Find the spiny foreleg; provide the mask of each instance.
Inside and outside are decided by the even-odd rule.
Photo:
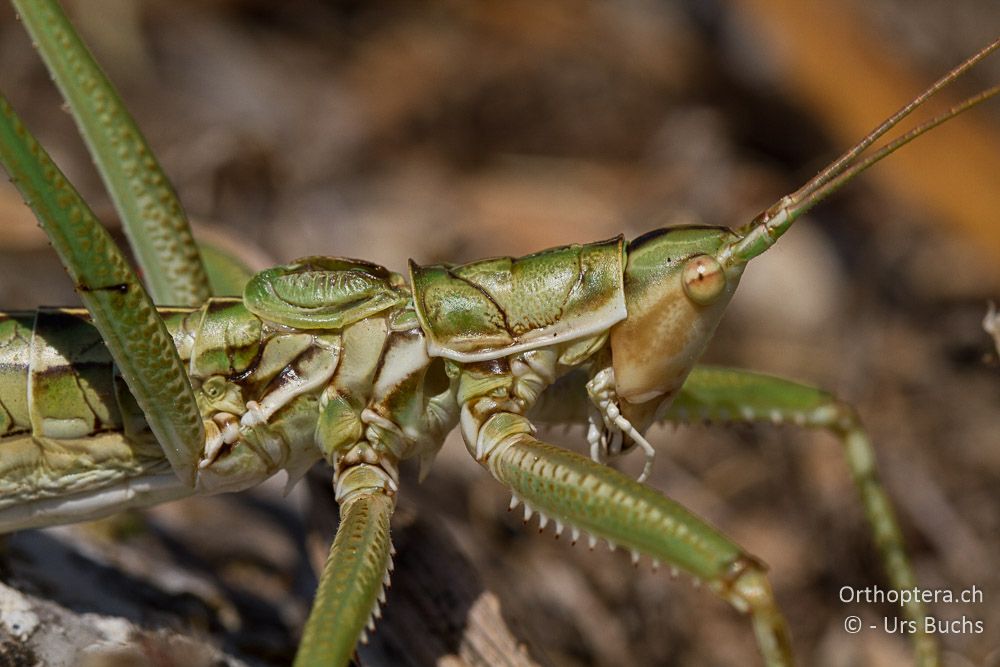
[[[677,398],[664,415],[664,419],[674,423],[689,420],[790,423],[829,430],[841,441],[846,461],[861,498],[874,540],[892,587],[898,590],[911,590],[917,585],[891,501],[879,478],[874,451],[855,411],[849,406],[823,391],[782,379],[741,370],[700,366],[692,371]],[[923,632],[926,610],[919,600],[912,599],[903,607],[906,617],[915,622],[918,631],[913,634],[914,648],[920,665],[927,667],[939,664],[938,647],[934,637]]]
[[[645,458],[645,463],[642,471],[638,478],[638,482],[644,482],[650,475],[656,453],[654,448],[620,411],[617,395],[615,391],[614,370],[610,366],[600,370],[588,382],[586,386],[591,405],[587,435],[587,440],[590,447],[591,458],[598,463],[605,463],[609,457],[622,454],[634,444],[642,448]]]
[[[462,433],[469,451],[495,478],[514,492],[514,502],[524,502],[527,516],[538,511],[543,524],[554,520],[557,534],[569,527],[575,540],[583,532],[632,551],[634,559],[642,553],[693,574],[736,608],[750,614],[761,652],[769,667],[793,664],[786,621],[778,608],[763,565],[722,534],[672,500],[617,471],[578,454],[542,442],[533,437],[534,426],[517,411],[525,406],[513,390],[513,379],[496,367],[464,371],[460,396],[462,400]]]

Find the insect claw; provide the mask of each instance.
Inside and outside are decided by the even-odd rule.
[[[543,532],[548,522],[548,517],[544,514],[540,512],[539,515],[539,533]]]
[[[617,546],[614,542],[610,540],[606,540],[609,550],[613,552],[614,551],[616,550]]]
[[[380,588],[377,598],[380,604],[386,604],[386,591],[384,586]]]
[[[671,566],[670,571],[670,577],[676,579],[679,575],[679,569],[675,566]]]
[[[530,506],[525,503],[524,508],[524,518],[523,520],[525,524],[530,520],[533,514],[534,510]]]
[[[572,538],[571,542],[574,546],[576,544],[580,536],[580,530],[575,526],[571,528],[571,534]]]
[[[391,583],[390,579],[389,572],[387,571],[384,576],[383,580],[383,584],[386,589],[391,588]]]
[[[592,551],[595,547],[597,543],[597,537],[591,534],[588,534],[588,546]]]
[[[362,630],[359,640],[362,644],[367,645],[368,643],[368,636],[367,631],[363,630]]]
[[[509,504],[508,511],[514,510],[520,503],[520,499],[516,495],[512,495],[511,499]]]
[[[564,529],[564,526],[562,522],[557,520],[555,523],[555,538],[558,540]]]
[[[639,562],[640,558],[640,554],[637,550],[632,550],[631,555],[631,559],[634,566],[637,566]]]
[[[657,559],[653,559],[652,564],[652,568],[653,572],[657,572],[661,564],[659,560]]]
[[[371,632],[374,632],[375,628],[375,620],[373,614],[371,617],[370,615],[368,622],[366,626],[367,630]]]

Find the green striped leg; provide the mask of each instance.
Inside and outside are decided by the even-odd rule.
[[[385,588],[389,583],[389,574],[392,568],[392,550],[389,528],[390,520],[395,504],[395,482],[382,467],[365,463],[357,463],[338,474],[336,497],[340,507],[340,523],[319,583],[315,598],[294,663],[295,667],[343,667],[347,665],[359,640],[367,641],[366,628],[373,631],[375,621],[380,615],[380,604],[385,601]]]
[[[192,486],[204,442],[203,427],[194,396],[165,327],[131,268],[83,201],[4,101],[3,106],[3,163],[45,229],[123,375],[179,479]],[[208,282],[182,208],[168,180],[120,99],[55,0],[17,0],[13,3],[70,108],[112,198],[156,303],[197,307],[209,297]]]
[[[146,293],[120,251],[72,186],[16,115],[5,98],[0,95],[0,160],[46,232],[136,400],[178,477],[186,484],[193,486],[198,460],[204,445],[203,425],[191,387],[169,334]]]
[[[839,438],[843,445],[846,460],[859,493],[882,561],[892,586],[897,590],[914,589],[916,581],[905,551],[903,538],[889,498],[879,478],[873,449],[855,411],[828,393],[786,380],[741,370],[700,366],[693,370],[676,399],[664,416],[665,421],[678,422],[689,420],[792,423],[803,426],[827,429]],[[927,667],[939,664],[938,645],[933,636],[923,633],[925,609],[921,602],[913,601],[904,608],[905,617],[916,622],[918,630],[913,636],[914,647],[920,666]]]
[[[590,535],[591,545],[599,537],[631,551],[635,560],[642,553],[692,574],[739,610],[749,613],[763,658],[769,667],[791,665],[792,661],[787,625],[776,603],[763,565],[719,532],[671,499],[615,470],[576,453],[541,442],[532,436],[534,428],[524,416],[510,412],[490,410],[488,406],[498,405],[495,396],[472,398],[463,406],[463,434],[470,452],[478,453],[477,460],[515,494],[511,504],[524,503],[526,517],[539,512],[542,527],[553,520],[557,534],[570,528],[574,542],[583,530]]]
[[[198,307],[210,296],[208,280],[181,204],[145,139],[108,79],[100,69],[55,0],[14,0],[14,5],[69,106],[118,212],[154,300],[157,304]]]

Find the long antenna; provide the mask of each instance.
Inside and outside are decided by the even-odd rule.
[[[957,104],[938,116],[921,124],[881,147],[867,157],[861,157],[874,143],[920,107],[937,92],[950,84],[979,62],[1000,48],[1000,37],[949,72],[887,119],[860,141],[793,193],[786,196],[759,214],[748,224],[738,230],[744,237],[724,250],[719,260],[725,263],[743,263],[765,251],[803,214],[845,184],[878,162],[923,134],[952,118],[1000,94],[1000,85],[994,86]]]
[[[840,172],[832,175],[819,185],[813,185],[812,191],[808,190],[809,183],[790,197],[794,199],[798,195],[802,195],[797,204],[801,211],[795,210],[796,217],[807,210],[846,183],[881,160],[925,133],[960,114],[1000,94],[1000,83],[957,104],[945,112],[921,124],[880,148],[862,160],[847,164]]]
[[[887,119],[854,146],[825,168],[792,196],[796,195],[810,188],[818,188],[834,178],[843,171],[869,147],[938,92],[952,83],[963,74],[1000,47],[1000,37],[945,75]],[[963,105],[959,104],[953,109]]]

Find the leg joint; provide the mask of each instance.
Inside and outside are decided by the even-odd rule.
[[[766,572],[768,567],[754,556],[742,553],[732,561],[723,577],[718,582],[719,594],[741,612],[752,612],[763,607],[769,607],[774,605],[773,596]]]
[[[478,461],[488,467],[491,461],[498,458],[518,437],[525,435],[532,435],[535,431],[534,426],[522,415],[502,411],[491,416],[479,431],[476,447]]]
[[[347,502],[360,495],[369,495],[375,493],[382,493],[390,497],[394,496],[398,490],[398,473],[395,465],[387,461],[380,461],[376,464],[366,463],[359,463],[341,470],[337,471],[335,482],[335,496],[338,503],[342,506]]]

